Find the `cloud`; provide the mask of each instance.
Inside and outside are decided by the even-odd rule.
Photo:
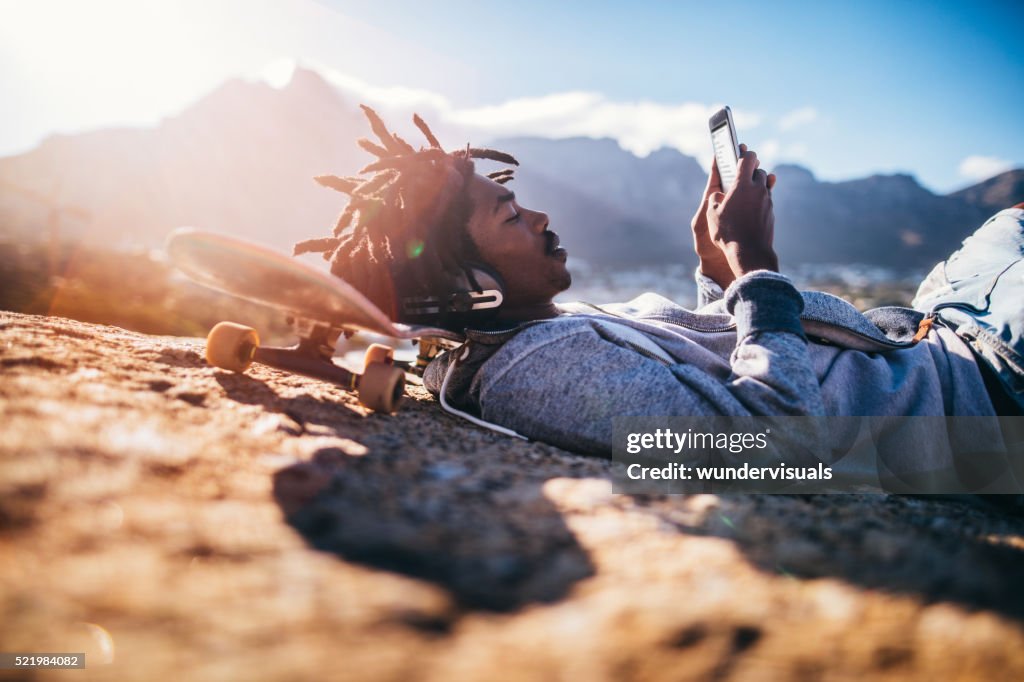
[[[758,154],[759,160],[766,163],[772,163],[777,159],[782,146],[779,141],[775,139],[770,139],[761,143],[760,147],[753,150]]]
[[[586,91],[568,91],[539,96],[517,98],[486,106],[460,107],[444,96],[428,90],[403,87],[378,87],[320,64],[308,63],[353,101],[364,102],[401,119],[414,110],[423,115],[443,141],[450,135],[461,140],[468,134],[474,142],[498,137],[526,135],[553,138],[581,136],[614,138],[624,148],[642,157],[666,145],[709,163],[712,155],[707,120],[721,106],[713,103],[689,102],[666,104],[646,100],[626,101],[613,100],[601,93]],[[761,116],[751,111],[733,110],[733,116],[741,135],[761,125]],[[269,81],[280,84],[286,65],[278,64],[264,76]],[[400,133],[403,125],[395,123]]]
[[[973,180],[982,180],[986,179],[1010,169],[1013,167],[1013,163],[1007,160],[994,157],[976,155],[972,155],[965,158],[959,165],[958,170],[960,175],[965,178]]]
[[[785,143],[773,138],[762,141],[754,150],[763,166],[769,169],[773,166],[782,163],[801,161],[807,156],[807,146],[801,143]]]
[[[790,131],[805,125],[812,123],[818,119],[818,111],[812,107],[803,107],[794,110],[784,115],[779,119],[778,126],[779,130],[784,131]]]
[[[616,101],[596,92],[572,91],[541,96],[510,100],[498,105],[451,111],[450,120],[495,136],[515,135],[610,137],[616,139],[622,147],[642,157],[664,146],[673,147],[687,154],[710,161],[711,149],[707,124],[709,118],[719,107],[713,104],[690,102],[675,104],[663,104],[645,100],[629,101]],[[752,112],[734,111],[734,118],[740,132],[756,128],[760,123],[760,117]]]
[[[452,109],[450,101],[444,96],[426,89],[401,86],[374,86],[359,78],[332,68],[312,60],[304,60],[300,63],[291,62],[291,68],[301,67],[313,69],[350,99],[357,102],[378,106],[383,109],[408,110],[416,109],[421,112],[436,112],[443,115]],[[287,67],[289,60],[284,60],[284,65],[276,63],[269,66],[265,78],[272,84],[280,85],[280,70]],[[278,84],[273,82],[272,77],[277,69]]]

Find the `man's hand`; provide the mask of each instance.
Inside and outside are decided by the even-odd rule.
[[[735,277],[724,254],[712,240],[709,231],[707,214],[711,197],[722,192],[722,184],[716,161],[713,160],[702,201],[691,222],[695,251],[699,259],[699,268],[702,273],[713,280],[724,290],[734,281]]]
[[[754,270],[763,269],[778,271],[778,259],[773,248],[774,224],[771,190],[775,183],[775,176],[760,169],[756,154],[741,144],[741,152],[735,184],[727,194],[723,194],[720,188],[707,199],[706,220],[710,240],[722,253],[734,278]]]

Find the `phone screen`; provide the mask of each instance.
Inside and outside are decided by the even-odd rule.
[[[729,124],[725,123],[711,131],[713,146],[718,168],[722,183],[723,190],[727,192],[732,187],[737,175],[737,166],[738,162],[735,145]]]

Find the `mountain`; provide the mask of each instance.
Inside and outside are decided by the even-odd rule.
[[[551,220],[551,229],[558,233],[572,256],[596,264],[632,264],[686,260],[695,262],[689,240],[689,218],[697,204],[693,192],[682,189],[694,179],[704,183],[704,175],[695,161],[675,151],[658,152],[658,159],[669,157],[685,171],[668,175],[669,180],[653,191],[644,185],[658,165],[625,151],[612,139],[570,138],[554,140],[540,138],[520,137],[500,139],[487,144],[514,155],[521,164],[511,186],[525,206],[546,212]],[[671,215],[686,215],[685,221],[664,219]],[[680,214],[679,205],[687,208]]]
[[[881,175],[836,183],[818,181],[807,168],[786,164],[772,169],[779,179],[773,193],[776,246],[784,263],[868,263],[900,269],[924,268],[945,257],[993,212],[1024,200],[1024,170],[1012,171],[952,195],[935,195],[907,174]],[[646,228],[641,239],[634,239],[629,252],[646,251],[636,259],[647,262],[648,238],[654,232],[662,241],[650,262],[692,262],[689,225],[708,178],[695,159],[666,148],[638,159],[611,139],[572,138],[556,140],[535,138],[508,138],[495,141],[495,146],[516,155],[525,169],[517,172],[522,197],[535,198],[546,187],[569,186],[598,206],[613,205],[617,213],[602,209],[604,217],[621,223],[629,218]],[[560,193],[550,191],[541,205],[553,216],[578,217],[567,207],[562,206]]]
[[[674,149],[662,148],[642,159],[621,148],[615,140],[576,137],[556,140],[537,138],[509,138],[496,141],[495,146],[514,154],[524,167],[547,178],[562,178],[588,194],[625,209],[635,218],[655,222],[664,221],[667,216],[680,215],[679,224],[688,227],[690,219],[699,202],[707,177],[697,161]]]
[[[49,138],[34,151],[0,160],[0,233],[22,238],[36,235],[52,208],[74,207],[88,211],[88,220],[71,214],[61,219],[61,237],[92,243],[159,246],[168,232],[181,225],[192,225],[245,237],[289,251],[294,241],[327,234],[344,205],[344,196],[314,184],[312,177],[326,173],[352,175],[373,158],[356,146],[354,140],[370,134],[357,102],[348,102],[313,70],[297,69],[290,83],[282,89],[240,80],[229,81],[182,113],[149,130],[117,129]],[[525,171],[517,184],[532,206],[553,207],[553,222],[574,256],[596,262],[636,263],[658,261],[665,249],[660,234],[640,218],[623,214],[615,203],[601,202],[560,182]]]
[[[49,230],[52,238],[96,244],[159,246],[170,229],[186,224],[226,232],[289,250],[294,241],[327,234],[344,203],[343,196],[315,185],[311,177],[324,173],[353,174],[371,158],[353,143],[370,132],[356,102],[349,100],[313,70],[297,69],[288,85],[280,89],[256,82],[230,80],[188,108],[151,129],[110,129],[74,135],[54,135],[26,154],[0,159],[0,238],[31,239]],[[512,185],[525,206],[546,211],[572,256],[602,267],[648,263],[694,263],[688,225],[707,179],[696,160],[666,147],[642,158],[622,149],[613,139],[521,137],[493,141],[492,146],[511,152],[523,162]],[[857,262],[923,268],[945,255],[994,210],[1024,200],[1024,171],[1013,171],[948,196],[934,195],[907,175],[876,176],[839,183],[820,182],[805,168],[785,165],[775,169],[779,179],[775,192],[777,246],[783,262]],[[408,122],[389,115],[389,121],[403,131]]]
[[[954,193],[950,196],[962,199],[968,203],[984,207],[990,212],[995,212],[1021,202],[1024,198],[1024,169],[1009,170],[980,183]]]
[[[787,262],[862,262],[901,268],[925,268],[949,254],[960,241],[984,221],[990,211],[957,198],[936,195],[921,186],[909,175],[875,175],[862,179],[833,183],[816,181],[808,171],[799,167],[783,166],[777,169],[778,181],[773,194],[776,219],[776,246],[781,258]]]
[[[229,81],[178,116],[166,119],[154,130],[116,129],[49,138],[36,149],[25,154],[0,160],[0,207],[7,230],[31,230],[48,209],[46,203],[87,208],[90,220],[63,220],[66,235],[96,242],[159,244],[170,229],[189,224],[234,233],[286,248],[298,237],[326,232],[341,208],[340,196],[316,185],[311,177],[339,168],[354,169],[369,158],[351,142],[363,132],[363,118],[354,105],[344,102],[333,88],[312,71],[297,71],[289,85],[280,91],[260,83]],[[29,192],[48,198],[48,202],[26,198]]]
[[[663,148],[642,159],[623,149],[615,140],[576,137],[555,140],[531,137],[497,139],[492,146],[515,155],[522,165],[516,173],[516,191],[530,207],[540,208],[550,215],[553,229],[560,233],[571,254],[597,264],[607,263],[696,262],[692,249],[689,222],[698,204],[707,176],[695,160],[673,149]]]

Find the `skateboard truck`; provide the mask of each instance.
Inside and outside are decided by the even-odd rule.
[[[221,322],[212,329],[207,338],[206,357],[209,364],[219,368],[242,373],[254,361],[282,370],[332,382],[356,393],[361,404],[374,411],[392,413],[396,411],[404,393],[405,381],[404,371],[394,365],[393,349],[381,344],[371,344],[365,353],[363,373],[358,374],[335,364],[332,359],[336,344],[343,330],[300,318],[292,318],[292,325],[299,337],[299,343],[290,347],[261,346],[255,329],[232,322]]]
[[[415,375],[422,377],[426,368],[434,358],[442,352],[457,347],[459,343],[451,340],[434,337],[426,337],[412,341],[418,346],[419,350],[415,362],[409,369]]]

